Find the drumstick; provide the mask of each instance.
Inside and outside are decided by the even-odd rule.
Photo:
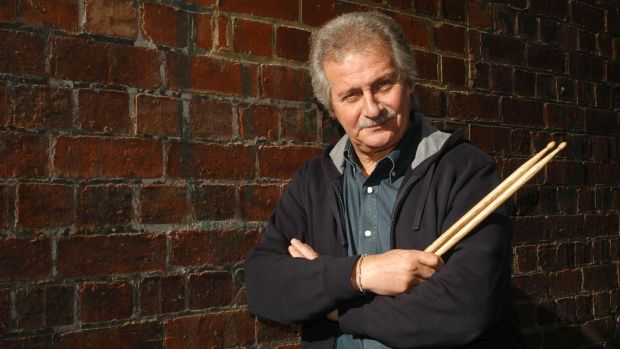
[[[558,147],[542,159],[534,164],[530,163],[531,167],[528,169],[512,183],[502,191],[494,194],[490,204],[485,205],[483,209],[466,222],[466,224],[439,246],[433,253],[439,256],[441,256],[453,247],[481,222],[497,209],[500,206],[513,194],[538,173],[558,152],[565,148],[567,142],[562,142]],[[487,199],[486,196],[483,200]]]
[[[425,252],[435,253],[437,249],[452,237],[456,233],[468,222],[482,211],[486,207],[503,191],[507,188],[537,162],[541,159],[544,154],[555,146],[556,143],[552,141],[542,150],[523,164],[495,188],[447,230],[429,246],[425,250]]]

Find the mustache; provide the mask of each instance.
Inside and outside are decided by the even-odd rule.
[[[365,117],[361,118],[358,122],[358,129],[368,128],[380,125],[396,117],[396,112],[392,110],[387,109],[383,109],[378,117],[373,119]]]

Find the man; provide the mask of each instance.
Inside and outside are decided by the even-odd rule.
[[[246,282],[249,306],[254,314],[280,322],[302,325],[302,348],[426,348],[430,347],[517,348],[521,346],[518,334],[511,320],[510,270],[511,260],[510,231],[504,211],[493,214],[442,259],[423,250],[497,184],[497,174],[488,157],[468,144],[461,132],[450,134],[438,131],[412,109],[412,99],[415,64],[401,28],[388,16],[370,12],[347,14],[330,21],[312,36],[309,64],[314,92],[318,100],[336,117],[346,134],[341,140],[301,168],[287,187],[259,245],[252,251],[246,262]]]

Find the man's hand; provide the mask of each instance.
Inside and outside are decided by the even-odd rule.
[[[289,254],[293,257],[300,258],[304,258],[310,260],[317,258],[320,255],[308,245],[302,242],[297,239],[292,239],[291,244],[288,248]]]
[[[380,254],[364,256],[361,267],[361,277],[356,278],[361,281],[363,289],[374,294],[393,296],[409,291],[412,287],[421,283],[429,278],[444,265],[441,258],[431,253],[415,250],[404,250],[396,249]]]

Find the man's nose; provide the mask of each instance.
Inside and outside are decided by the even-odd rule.
[[[369,91],[365,91],[363,95],[364,97],[364,116],[368,118],[375,118],[379,116],[380,114],[380,109],[378,104],[373,93]]]

